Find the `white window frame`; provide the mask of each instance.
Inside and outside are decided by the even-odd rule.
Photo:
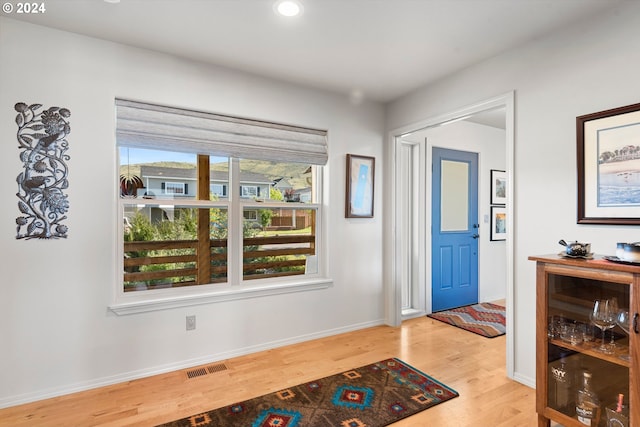
[[[226,197],[224,193],[225,193],[225,184],[215,184],[215,183],[210,185],[210,193],[219,197]]]
[[[243,213],[243,217],[245,220],[252,221],[256,221],[258,220],[257,207],[256,209],[252,209],[244,210]]]
[[[119,315],[124,315],[210,303],[214,303],[297,292],[325,289],[333,285],[329,275],[327,261],[328,257],[326,243],[326,205],[323,201],[323,166],[313,167],[316,196],[315,203],[287,203],[287,208],[316,209],[316,254],[311,262],[317,263],[317,272],[287,277],[243,280],[242,273],[242,236],[244,207],[256,207],[256,201],[236,196],[233,192],[228,192],[228,199],[217,201],[195,200],[169,201],[177,206],[183,207],[226,208],[228,217],[228,236],[241,236],[235,239],[229,238],[228,247],[227,282],[210,284],[132,292],[125,292],[123,287],[124,255],[124,223],[122,219],[126,204],[135,204],[135,200],[120,197],[116,190],[117,222],[117,253],[116,282],[114,286],[113,302],[108,309]],[[239,178],[239,160],[233,157],[230,161],[229,188],[238,188]],[[260,203],[259,208],[282,207],[281,201],[276,203]],[[165,199],[162,204],[168,204]]]
[[[258,186],[256,185],[242,185],[241,188],[241,197],[246,198],[257,198],[258,196]]]
[[[187,194],[185,188],[185,183],[181,182],[169,181],[168,182],[164,182],[164,189],[163,194],[170,195],[178,195],[187,196]],[[171,187],[172,191],[168,191]],[[174,191],[177,190],[179,191]]]

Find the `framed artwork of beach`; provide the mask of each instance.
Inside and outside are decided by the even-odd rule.
[[[640,103],[576,117],[578,182],[578,224],[587,224],[640,225]]]
[[[375,158],[372,157],[347,154],[346,183],[346,192],[345,217],[350,218],[373,218],[375,164]]]

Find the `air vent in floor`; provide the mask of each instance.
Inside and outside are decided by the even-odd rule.
[[[227,366],[223,363],[217,364],[199,368],[191,369],[193,370],[186,371],[186,374],[189,379],[206,375],[222,371],[227,370]]]

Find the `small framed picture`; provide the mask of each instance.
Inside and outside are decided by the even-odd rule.
[[[345,217],[350,218],[373,218],[374,194],[375,162],[375,157],[362,156],[347,154],[346,183]]]
[[[502,170],[490,170],[491,184],[491,199],[490,204],[495,205],[506,205],[506,191],[507,181],[506,172]]]
[[[506,207],[502,206],[491,206],[491,226],[490,241],[499,241],[506,240],[507,229],[506,228]]]

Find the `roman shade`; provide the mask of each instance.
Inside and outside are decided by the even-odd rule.
[[[119,99],[116,99],[116,129],[117,145],[122,146],[160,150],[177,151],[251,159],[256,159],[283,162],[294,162],[323,165],[328,161],[327,131],[228,116]]]

